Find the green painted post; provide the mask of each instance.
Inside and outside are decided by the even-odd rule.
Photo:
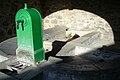
[[[37,10],[33,8],[29,9],[28,10],[27,5],[26,3],[24,9],[20,9],[17,13],[15,18],[16,24],[16,31],[17,35],[18,47],[16,50],[16,54],[18,61],[21,61],[33,64],[35,64],[45,59],[45,55],[43,45],[43,39],[42,24],[42,19],[40,14]]]

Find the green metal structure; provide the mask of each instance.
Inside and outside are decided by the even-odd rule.
[[[43,45],[43,39],[42,24],[42,19],[40,14],[36,9],[32,8],[28,9],[27,6],[27,5],[26,3],[24,9],[20,9],[17,13],[15,18],[16,24],[16,31],[17,35],[18,47],[16,50],[16,54],[18,61],[23,61],[28,63],[35,64],[45,59],[45,55]]]

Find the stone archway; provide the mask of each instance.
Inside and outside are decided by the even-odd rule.
[[[67,31],[66,32],[66,37],[69,38],[73,37],[76,34],[80,36],[80,37],[85,35],[86,34],[93,32],[98,32],[100,33],[100,37],[101,41],[100,39],[102,45],[110,45],[114,44],[114,35],[111,27],[107,21],[99,16],[95,14],[82,10],[75,9],[71,10],[65,9],[66,10],[61,10],[53,13],[44,18],[43,23],[44,29],[48,29],[59,26],[59,27],[62,26],[66,27]]]

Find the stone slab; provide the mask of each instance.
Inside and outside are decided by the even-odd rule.
[[[56,26],[56,27],[48,29],[46,29],[43,31],[44,35],[44,36],[43,40],[45,41],[49,41],[47,40],[51,41],[60,40],[60,41],[65,39],[66,37],[66,27],[64,26]]]
[[[33,66],[29,67],[22,72],[21,70],[21,73],[20,73],[14,77],[24,80],[29,80],[33,79],[37,76],[41,76],[42,74],[41,73],[45,70],[49,69],[50,67],[51,66],[58,62],[61,62],[62,60],[58,58],[52,57],[51,57],[47,60],[49,61],[44,61],[39,63],[37,66]],[[41,80],[39,79],[34,79],[37,80]]]
[[[6,54],[0,50],[0,63],[6,60],[8,60],[8,58],[4,56],[2,56]]]
[[[12,77],[0,72],[0,80],[19,80],[17,79]]]
[[[92,45],[96,44],[99,39],[100,34],[96,32],[92,32],[76,39],[69,42],[64,46],[62,48],[56,55],[57,56],[70,56],[81,55],[85,53],[87,53],[93,51],[101,46],[102,44],[97,45],[99,46],[94,46]]]
[[[17,44],[17,40],[16,37],[12,37],[14,38],[11,38],[0,43],[0,50],[1,50],[5,53],[9,55],[15,55],[16,53]]]

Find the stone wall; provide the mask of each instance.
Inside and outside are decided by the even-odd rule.
[[[1,0],[0,5],[0,41],[4,40],[13,36],[15,36],[15,25],[14,18],[17,11],[18,10],[21,8],[23,8],[23,3],[28,3],[29,7],[34,7],[38,9],[41,13],[43,17],[47,16],[52,13],[60,10],[67,9],[78,9],[88,11],[96,14],[102,17],[106,20],[108,21],[108,22],[111,26],[114,32],[115,40],[118,41],[120,40],[119,36],[120,26],[119,22],[120,18],[119,13],[120,15],[120,8],[119,3],[120,5],[119,1],[109,0],[110,1],[104,0],[33,0],[35,1],[31,0],[5,0],[7,1]]]
[[[119,36],[120,28],[120,23],[119,25],[120,18],[119,13],[120,15],[120,5],[119,7],[120,2],[119,1],[109,0],[110,1],[104,0],[58,0],[60,1],[56,0],[48,0],[46,3],[46,15],[47,15],[54,12],[58,11],[59,10],[68,9],[72,10],[70,9],[78,9],[83,10],[94,13],[95,14],[103,18],[109,23],[112,28],[112,29],[114,32],[115,41],[118,42],[120,40]]]
[[[24,8],[24,3],[27,3],[29,8],[33,7],[37,9],[43,14],[41,10],[42,6],[40,6],[45,4],[39,2],[41,1],[38,0],[33,0],[35,1],[31,0],[5,0],[7,1],[1,0],[0,3],[0,42],[11,37],[16,36],[15,27],[15,17],[16,13],[19,9]]]
[[[71,37],[69,36],[73,37],[76,34],[80,36],[80,37],[91,32],[99,32],[101,34],[100,38],[104,40],[111,41],[113,42],[114,41],[114,37],[112,29],[109,23],[104,19],[97,15],[83,10],[77,9],[70,10],[66,9],[65,10],[61,10],[53,13],[48,16],[45,17],[43,21],[44,30],[45,29],[56,27],[62,27],[62,26],[66,27],[66,37]]]

